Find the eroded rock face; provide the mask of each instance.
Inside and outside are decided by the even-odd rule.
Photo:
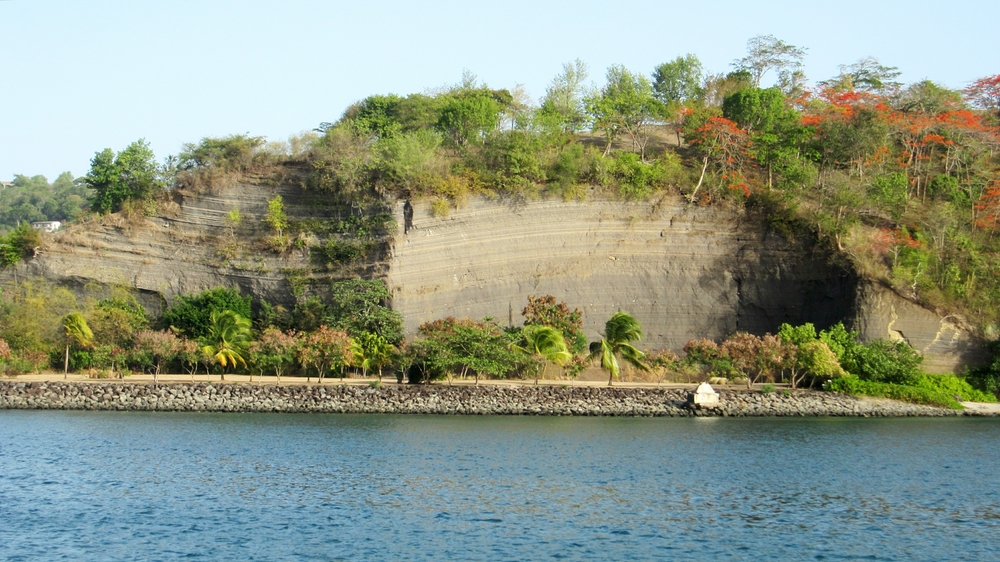
[[[982,364],[988,360],[988,353],[980,341],[961,328],[958,318],[944,317],[903,298],[891,290],[870,282],[859,283],[853,315],[847,319],[863,340],[886,339],[894,341],[905,341],[924,356],[923,368],[930,372],[958,372],[966,365]]]
[[[289,184],[274,186],[266,182],[243,182],[217,193],[177,195],[179,205],[160,216],[137,219],[131,223],[119,217],[108,217],[74,225],[50,236],[44,249],[37,257],[0,273],[0,281],[9,282],[17,278],[41,277],[77,290],[81,295],[100,286],[118,285],[136,290],[140,302],[155,315],[178,294],[190,294],[221,286],[239,288],[243,293],[291,308],[296,303],[288,277],[288,271],[307,271],[313,267],[308,248],[292,249],[278,256],[264,245],[265,238],[272,234],[261,221],[267,211],[268,199],[282,195],[286,214],[296,220],[341,218],[352,211],[335,203],[325,192],[304,190]],[[240,224],[231,226],[226,222],[227,214],[237,208],[241,217]],[[371,265],[370,270],[381,273],[378,265]]]
[[[596,339],[605,321],[618,310],[630,312],[641,322],[646,332],[645,349],[668,348],[678,352],[691,338],[704,337],[718,340],[740,329],[754,333],[775,332],[781,323],[813,322],[820,329],[842,320],[853,302],[856,282],[852,273],[830,264],[826,256],[808,246],[792,244],[732,211],[691,206],[679,199],[662,201],[652,212],[649,205],[599,201],[591,202],[535,201],[514,205],[476,199],[442,219],[431,216],[428,204],[414,203],[411,224],[404,229],[402,202],[396,209],[401,230],[396,239],[387,280],[393,296],[393,306],[403,314],[406,331],[412,334],[421,322],[448,316],[492,317],[518,325],[522,320],[520,313],[530,295],[551,294],[583,312],[587,337]]]

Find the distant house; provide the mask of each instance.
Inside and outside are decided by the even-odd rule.
[[[59,221],[40,221],[36,222],[31,223],[32,228],[45,231],[50,233],[55,231],[60,228],[62,223]]]
[[[9,188],[14,186],[13,182],[3,181],[1,182],[0,183],[0,189],[4,189]]]

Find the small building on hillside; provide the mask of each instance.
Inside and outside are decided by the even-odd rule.
[[[0,183],[0,189],[4,189],[13,187],[14,186],[13,182],[3,181],[1,182]]]
[[[38,221],[31,223],[32,228],[38,230],[42,230],[50,233],[55,231],[61,227],[61,221]]]

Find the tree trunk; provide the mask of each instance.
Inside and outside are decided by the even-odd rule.
[[[67,343],[65,350],[64,373],[64,380],[68,379],[68,361],[69,355],[68,357],[69,349],[69,344]]]
[[[694,203],[696,194],[699,188],[702,186],[704,177],[707,169],[708,162],[708,158],[706,155],[703,159],[703,166],[699,180],[694,190],[693,190],[689,200],[690,203]]]

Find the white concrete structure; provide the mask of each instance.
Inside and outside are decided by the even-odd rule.
[[[715,408],[719,406],[719,394],[707,383],[701,383],[693,394],[689,395],[689,404],[694,407],[701,408]]]
[[[32,222],[31,227],[37,230],[42,230],[50,233],[55,231],[60,228],[62,223],[59,221],[40,221],[36,222]]]

